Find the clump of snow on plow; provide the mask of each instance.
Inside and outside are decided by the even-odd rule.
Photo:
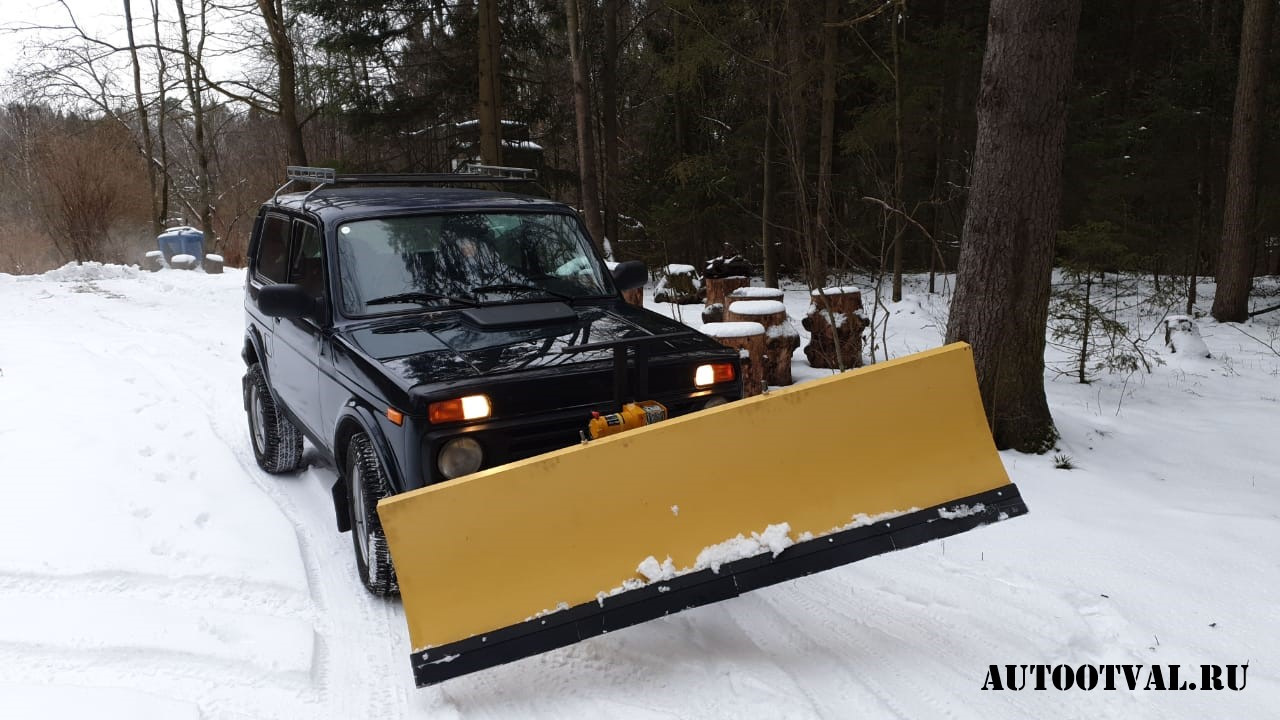
[[[760,555],[767,551],[775,557],[795,542],[790,537],[790,524],[785,523],[770,525],[761,533],[752,532],[751,537],[747,538],[740,534],[733,538],[705,548],[698,555],[695,564],[695,571],[709,568],[718,573],[721,565],[730,562]]]
[[[940,517],[944,519],[951,520],[959,519],[986,512],[985,504],[980,503],[976,503],[972,505],[961,505],[957,506],[953,509],[941,508],[937,511]]]

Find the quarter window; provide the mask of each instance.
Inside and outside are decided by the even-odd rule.
[[[277,215],[267,215],[263,221],[258,248],[258,255],[256,264],[258,276],[273,282],[282,283],[286,281],[287,271],[288,234],[289,224],[288,218]]]

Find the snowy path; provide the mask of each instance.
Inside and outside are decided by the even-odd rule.
[[[1280,423],[1280,359],[1226,328],[1204,327],[1214,361],[1176,359],[1124,388],[1116,378],[1083,387],[1064,381],[1049,384],[1055,416],[1078,470],[1055,470],[1049,457],[1004,456],[1032,510],[1027,518],[754,593],[421,691],[413,690],[400,605],[370,598],[358,585],[348,536],[335,533],[328,492],[335,472],[317,462],[297,476],[271,477],[255,468],[239,396],[242,277],[87,267],[22,278],[0,275],[0,632],[0,718],[21,718],[732,718],[1269,717],[1280,698],[1280,476],[1274,454]],[[989,663],[1251,663],[1244,692],[982,692]],[[937,345],[936,312],[915,297],[894,307],[894,353]],[[792,315],[803,313],[803,298],[787,296]],[[799,378],[821,374],[797,363]]]

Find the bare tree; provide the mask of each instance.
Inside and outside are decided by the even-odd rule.
[[[303,120],[300,116],[296,54],[283,0],[255,0],[267,30],[271,54],[276,65],[278,86],[275,96],[280,124],[287,143],[289,161],[296,165],[307,165],[307,159],[302,130]],[[234,99],[244,99],[237,93]]]
[[[949,342],[966,341],[972,346],[981,393],[997,447],[1042,453],[1052,447],[1057,435],[1044,392],[1044,354],[1055,237],[1059,222],[1066,111],[1081,0],[992,0],[978,107],[978,129],[973,172],[947,338]]]

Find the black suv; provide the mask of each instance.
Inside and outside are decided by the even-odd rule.
[[[479,183],[501,188],[510,178],[458,174],[426,176],[337,175],[329,169],[290,168],[289,179],[318,183],[310,193],[277,194],[258,213],[251,238],[246,285],[243,394],[255,456],[262,469],[278,474],[300,467],[304,435],[340,472],[332,493],[339,531],[352,530],[360,578],[377,595],[396,592],[396,581],[375,507],[378,499],[580,442],[594,413],[613,413],[630,400],[657,400],[673,417],[741,397],[738,354],[672,320],[624,302],[619,291],[643,286],[645,271],[641,263],[623,263],[610,270],[596,252],[578,215],[569,206],[526,195],[472,188]]]

